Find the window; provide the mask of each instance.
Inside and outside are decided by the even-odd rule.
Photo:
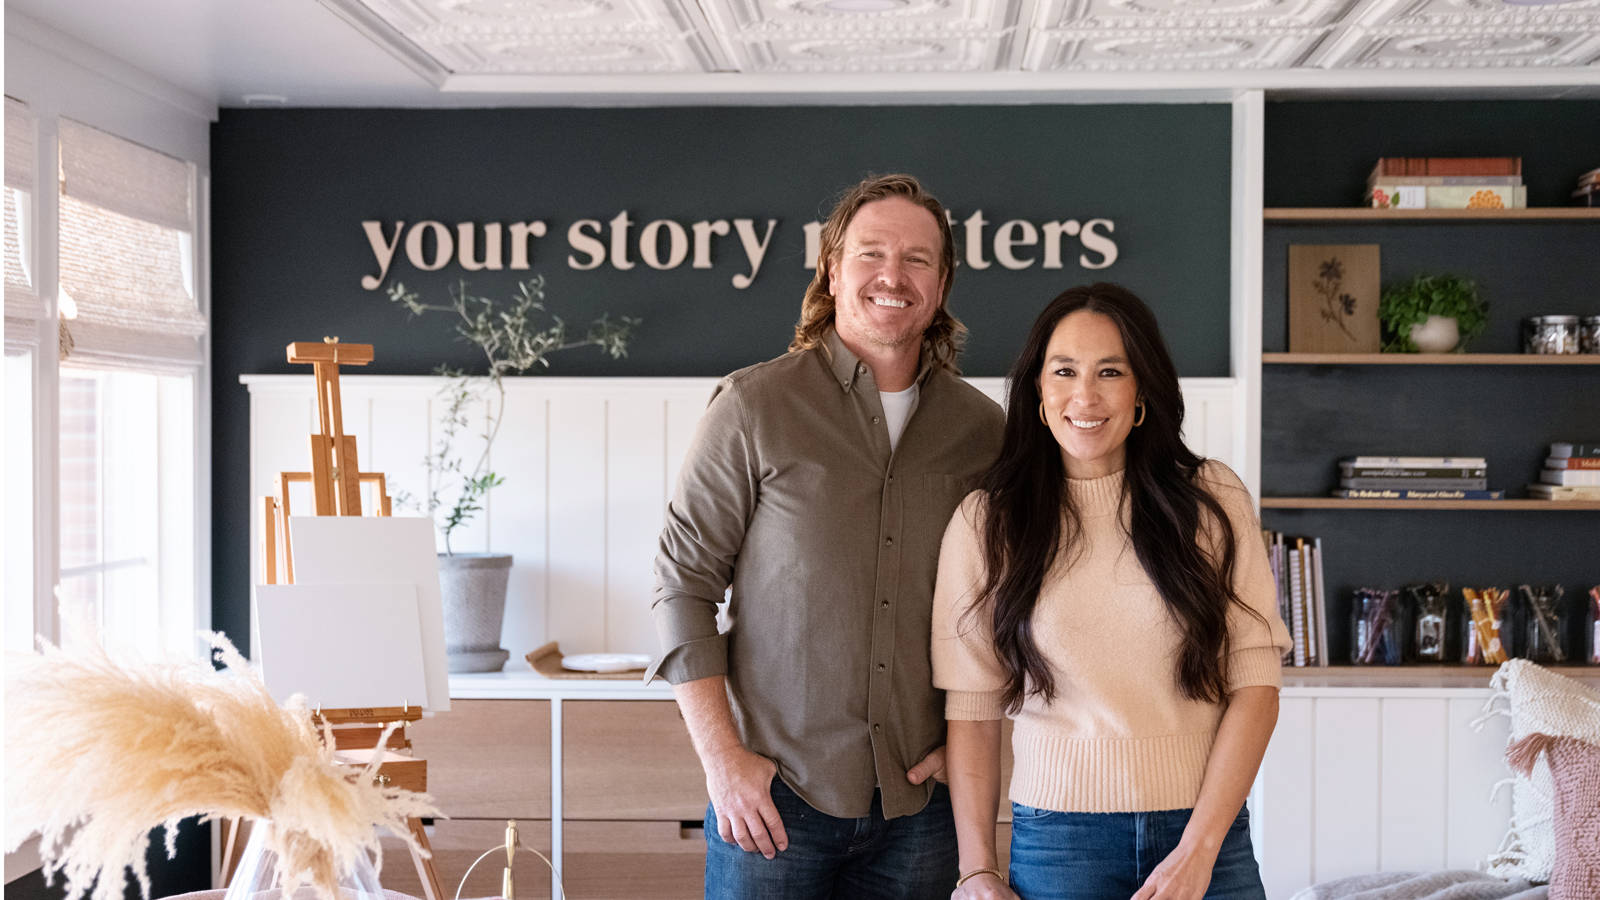
[[[195,632],[209,624],[208,602],[200,585],[203,511],[197,426],[203,397],[206,321],[197,299],[195,191],[198,179],[194,166],[72,120],[56,118],[40,129],[25,105],[6,98],[6,557],[5,644],[8,649],[28,648],[35,630],[54,638],[49,585],[62,604],[86,607],[109,639],[147,651],[199,652]],[[33,176],[53,154],[59,189],[34,207]],[[51,153],[36,153],[33,138],[46,133]],[[14,145],[14,133],[27,138],[28,147]]]

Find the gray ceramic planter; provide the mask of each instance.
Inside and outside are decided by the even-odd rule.
[[[510,554],[460,553],[438,556],[448,667],[449,672],[479,672],[500,671],[510,653],[499,646],[503,624],[508,578],[513,559]]]

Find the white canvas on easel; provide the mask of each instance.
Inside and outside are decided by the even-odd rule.
[[[450,707],[442,604],[432,520],[416,517],[309,516],[288,518],[294,549],[294,578],[297,585],[335,585],[388,583],[414,585],[423,651],[426,698],[422,705],[428,711],[447,711]]]
[[[427,692],[416,587],[411,584],[358,585],[257,585],[253,611],[257,634],[255,659],[272,697],[281,703],[294,694],[303,694],[312,708],[367,708],[411,704],[420,705]]]

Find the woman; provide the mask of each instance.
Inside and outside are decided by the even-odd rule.
[[[934,605],[932,653],[935,685],[947,691],[947,766],[959,840],[959,898],[1264,898],[1242,807],[1276,721],[1281,654],[1288,644],[1250,495],[1233,471],[1189,452],[1180,437],[1184,406],[1175,369],[1150,310],[1128,290],[1105,283],[1071,289],[1052,301],[1035,323],[1011,375],[1002,455],[954,515],[943,540]],[[999,785],[1000,719],[1015,718],[1010,886],[998,870],[994,838]]]

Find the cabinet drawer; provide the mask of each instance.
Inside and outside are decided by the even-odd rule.
[[[550,784],[550,710],[548,700],[456,700],[451,710],[413,723],[408,730],[417,756],[427,761],[427,779],[431,795],[442,812],[453,818],[492,818],[549,819],[551,815]]]
[[[694,751],[685,725],[674,701],[567,701],[563,703],[563,815],[565,819],[698,821],[703,818],[708,801],[703,770]]]
[[[563,882],[567,895],[572,898],[624,900],[686,900],[703,896],[705,845],[702,827],[685,827],[678,821],[567,821],[564,830]]]
[[[471,820],[439,820],[427,828],[433,852],[433,864],[445,900],[454,898],[469,868],[477,857],[489,848],[504,847],[505,819]],[[379,880],[385,889],[420,898],[425,895],[406,844],[397,838],[387,835],[383,840],[384,864]],[[549,869],[539,857],[527,852],[518,852],[512,868],[517,900],[546,900],[551,897]],[[504,855],[502,851],[486,858],[476,866],[459,895],[464,898],[497,897],[501,895]],[[552,847],[549,821],[519,821],[518,826],[521,843],[548,856]]]

